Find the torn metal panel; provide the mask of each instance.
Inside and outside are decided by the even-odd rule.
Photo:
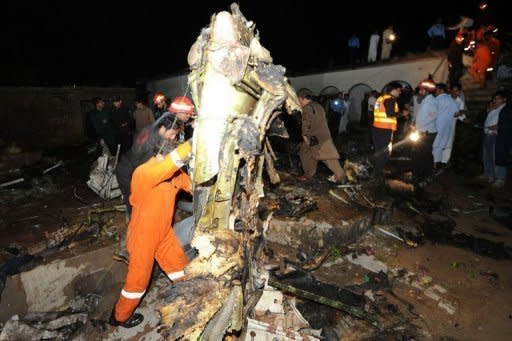
[[[212,16],[210,25],[202,31],[190,50],[188,60],[191,70],[188,80],[198,112],[193,139],[193,157],[190,163],[194,194],[194,214],[196,222],[196,235],[191,244],[199,250],[199,255],[184,269],[192,280],[172,289],[183,293],[179,295],[170,294],[167,307],[162,308],[161,332],[170,339],[182,338],[195,339],[201,335],[204,339],[220,339],[225,332],[237,332],[242,327],[240,309],[231,309],[240,302],[247,304],[261,285],[259,277],[260,260],[255,256],[262,225],[256,214],[260,198],[264,196],[262,176],[265,163],[273,182],[279,182],[279,177],[272,165],[272,152],[265,145],[267,131],[275,117],[286,108],[290,112],[300,108],[295,92],[287,82],[284,68],[272,64],[270,53],[259,42],[254,23],[247,20],[240,11],[237,4],[231,4],[231,12],[221,12]],[[208,291],[199,287],[199,282],[207,286]]]

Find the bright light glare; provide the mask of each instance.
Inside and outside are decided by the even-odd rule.
[[[409,139],[413,142],[417,142],[420,138],[419,132],[415,131],[413,132],[409,135]]]

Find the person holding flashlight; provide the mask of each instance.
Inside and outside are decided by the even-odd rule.
[[[415,142],[413,161],[413,174],[416,179],[425,178],[432,175],[433,159],[432,148],[437,132],[436,126],[437,106],[437,102],[434,96],[436,86],[434,82],[430,80],[424,80],[418,86],[418,106],[417,113],[414,118],[414,125],[416,132],[420,135],[419,139]]]

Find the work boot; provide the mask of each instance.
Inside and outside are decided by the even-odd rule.
[[[189,244],[187,244],[183,247],[188,261],[189,262],[195,258],[199,255],[198,249],[197,249]]]
[[[115,309],[113,309],[109,320],[109,324],[113,326],[120,326],[126,328],[132,328],[138,325],[143,322],[144,318],[144,316],[143,315],[138,313],[134,313],[129,319],[124,322],[120,322],[115,319]]]

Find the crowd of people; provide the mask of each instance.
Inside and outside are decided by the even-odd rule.
[[[369,39],[367,62],[372,63],[378,61],[378,52],[379,46],[381,47],[380,60],[384,61],[390,59],[393,45],[397,37],[392,25],[389,25],[382,33],[382,37],[377,30],[373,32]],[[361,62],[361,43],[357,33],[353,33],[347,43],[349,54],[349,62],[352,67]]]
[[[466,67],[470,78],[481,87],[485,87],[485,80],[489,77],[499,61],[501,47],[501,43],[498,37],[498,28],[494,26],[490,17],[485,13],[486,7],[483,7],[477,20],[464,16],[460,16],[460,21],[454,25],[446,27],[443,23],[442,18],[438,18],[426,31],[429,41],[428,50],[437,51],[447,49],[447,58],[449,65],[449,84],[459,83]],[[397,39],[393,26],[389,25],[380,35],[378,29],[369,36],[368,51],[366,62],[373,63],[378,60],[380,45],[380,61],[390,60],[393,45]],[[357,33],[353,33],[348,40],[349,62],[352,67],[362,62],[361,55],[361,43]]]
[[[176,282],[185,279],[184,267],[190,258],[190,242],[193,235],[193,221],[179,228],[172,223],[179,191],[191,192],[191,182],[186,170],[181,169],[186,164],[191,151],[190,134],[184,130],[193,121],[195,106],[188,97],[177,97],[172,101],[166,96],[156,93],[154,100],[155,112],[138,100],[134,112],[125,109],[119,97],[114,97],[112,111],[105,111],[103,99],[95,99],[95,108],[89,115],[99,143],[112,147],[117,143],[121,157],[115,173],[127,207],[128,229],[122,233],[121,239],[126,241],[126,250],[120,249],[117,256],[128,264],[128,272],[123,290],[112,312],[110,323],[116,326],[133,327],[142,322],[143,316],[134,312],[145,292],[151,277],[155,259],[171,281]],[[370,91],[365,98],[362,119],[369,129],[373,148],[374,178],[384,182],[385,168],[395,143],[413,131],[420,135],[413,148],[413,175],[418,182],[428,179],[436,171],[446,167],[451,158],[457,122],[466,120],[464,95],[459,84],[436,83],[430,77],[420,83],[411,99],[404,102],[402,94],[404,87],[400,82],[390,82],[382,92]],[[347,130],[347,110],[350,105],[348,94],[339,94],[329,100],[327,105],[320,105],[310,91],[302,89],[297,94],[301,107],[301,142],[298,153],[304,173],[297,180],[309,180],[315,177],[319,160],[323,162],[332,173],[326,180],[339,184],[344,183],[346,179],[340,154],[333,139]],[[492,183],[493,188],[501,188],[505,184],[507,159],[511,145],[512,113],[506,92],[500,91],[494,94],[485,112],[482,147],[483,174],[479,179]]]
[[[498,189],[504,187],[506,176],[506,162],[511,145],[512,119],[510,105],[506,105],[510,94],[501,90],[494,93],[486,111],[479,117],[467,117],[468,112],[462,87],[457,83],[435,83],[430,75],[412,91],[399,82],[390,82],[380,94],[375,90],[366,93],[361,105],[361,116],[360,125],[366,128],[368,148],[373,154],[376,179],[383,180],[385,166],[395,144],[400,141],[406,141],[412,132],[418,135],[418,140],[410,143],[412,150],[412,169],[414,178],[419,184],[431,180],[433,175],[449,167],[453,154],[457,125],[462,124],[482,127],[481,157],[483,173],[479,179],[489,183],[493,188]],[[328,180],[339,183],[345,181],[339,162],[340,156],[333,142],[346,134],[350,102],[348,94],[340,93],[325,100],[315,97],[308,89],[301,89],[298,94],[300,101],[303,105],[302,122],[302,142],[299,153],[304,174],[298,180],[312,179],[315,175],[318,161],[322,161],[333,173]]]

